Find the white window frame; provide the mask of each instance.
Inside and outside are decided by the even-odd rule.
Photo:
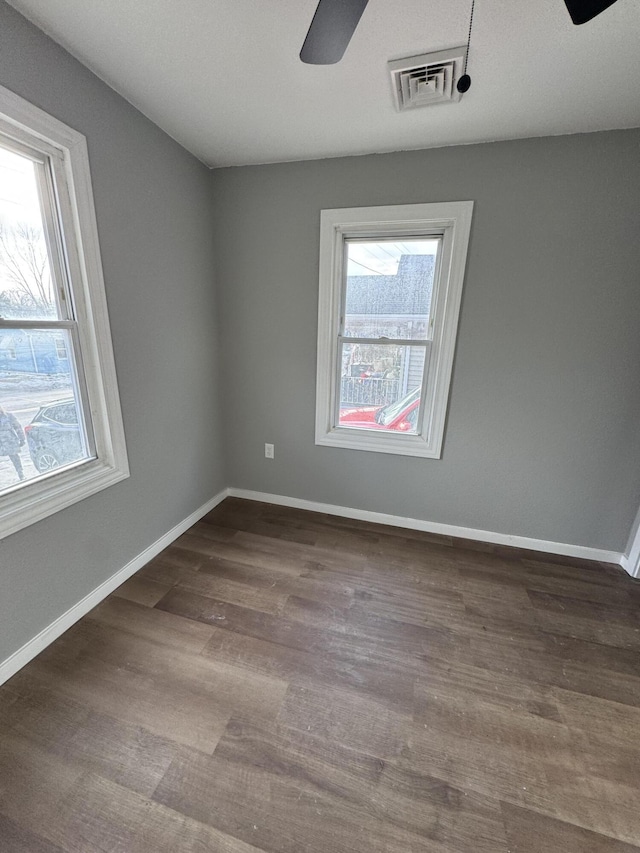
[[[108,316],[86,140],[84,136],[0,85],[0,133],[11,141],[37,150],[49,159],[57,204],[57,217],[60,227],[77,330],[77,369],[93,431],[92,458],[55,470],[32,481],[24,481],[0,496],[0,539],[42,519],[128,477],[129,469]],[[3,327],[25,328],[39,325],[37,321],[2,321]]]
[[[316,401],[316,445],[433,458],[441,456],[473,208],[473,201],[451,202],[323,210],[321,214],[319,273],[319,308]],[[346,282],[346,244],[349,239],[439,238],[441,242],[434,281],[430,319],[432,330],[430,356],[425,364],[421,402],[416,434],[349,428],[337,426],[339,383],[338,345]]]

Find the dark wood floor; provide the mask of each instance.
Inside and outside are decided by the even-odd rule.
[[[617,568],[496,548],[229,498],[0,689],[0,852],[5,853],[112,853],[518,853],[629,853],[640,850],[640,586]]]

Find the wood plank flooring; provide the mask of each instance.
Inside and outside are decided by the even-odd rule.
[[[616,567],[477,544],[229,498],[0,688],[0,853],[437,853],[631,853],[640,851],[640,585]]]

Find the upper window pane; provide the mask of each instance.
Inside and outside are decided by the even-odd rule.
[[[41,167],[29,158],[0,146],[0,319],[57,319],[58,315],[39,192],[37,169]]]
[[[400,240],[348,240],[346,244],[347,264],[344,329],[343,336],[357,338],[384,338],[414,340],[426,340],[430,337],[429,324],[435,269],[440,239],[409,238]]]

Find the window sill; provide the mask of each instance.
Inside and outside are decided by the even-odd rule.
[[[88,497],[128,477],[129,473],[127,465],[111,465],[100,459],[95,459],[79,463],[64,470],[55,470],[32,484],[20,484],[19,488],[0,497],[0,540],[71,505]]]
[[[440,448],[430,445],[423,436],[351,429],[347,430],[337,428],[316,436],[316,445],[343,448],[347,449],[416,457],[440,459],[441,455]]]

